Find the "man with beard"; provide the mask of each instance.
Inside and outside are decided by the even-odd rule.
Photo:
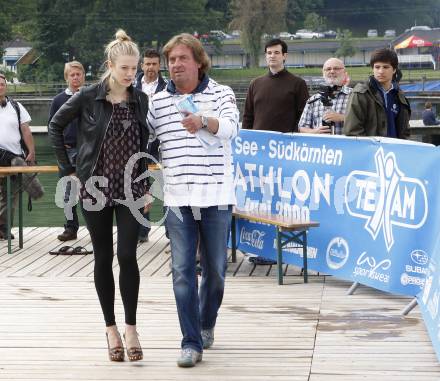
[[[334,126],[334,134],[342,134],[342,130],[345,117],[345,112],[352,89],[344,84],[348,76],[343,62],[337,58],[330,58],[323,64],[323,76],[325,83],[321,88],[321,91],[309,98],[307,102],[298,125],[300,132],[323,134],[328,134],[332,133],[332,126]]]

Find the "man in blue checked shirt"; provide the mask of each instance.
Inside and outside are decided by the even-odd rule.
[[[325,83],[325,87],[330,94],[327,98],[328,104],[326,103],[322,93],[318,93],[309,98],[304,109],[298,125],[299,132],[308,133],[329,134],[333,133],[341,135],[345,116],[345,112],[349,96],[353,89],[345,85],[348,77],[348,76],[343,62],[337,58],[330,58],[323,64],[323,76]]]

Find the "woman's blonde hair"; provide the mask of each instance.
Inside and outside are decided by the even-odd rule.
[[[162,51],[164,56],[166,57],[167,65],[169,56],[172,49],[178,45],[184,45],[191,49],[194,58],[197,63],[201,65],[199,69],[199,79],[203,78],[203,75],[207,73],[210,67],[210,60],[201,43],[198,39],[191,35],[186,33],[182,33],[171,38],[164,47]]]
[[[123,29],[118,29],[115,35],[115,40],[111,41],[105,48],[105,54],[107,58],[107,69],[101,78],[101,81],[105,81],[111,76],[111,71],[108,66],[108,63],[111,62],[114,64],[118,57],[124,55],[133,56],[137,56],[139,60],[140,55],[138,47],[126,33]]]

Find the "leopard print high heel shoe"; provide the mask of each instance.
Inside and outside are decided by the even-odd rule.
[[[127,344],[126,337],[125,332],[123,336],[126,344],[126,348],[127,354],[129,361],[138,361],[143,359],[143,351],[138,339],[138,346],[134,346],[129,348]],[[139,336],[138,333],[137,336]]]
[[[108,353],[110,361],[120,362],[124,361],[125,354],[123,346],[118,346],[111,348],[110,345],[108,337],[108,333],[106,333],[107,342],[108,348]],[[121,342],[122,342],[119,332],[118,331],[118,335]]]

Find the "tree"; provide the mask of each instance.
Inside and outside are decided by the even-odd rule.
[[[4,52],[3,49],[5,42],[9,40],[11,36],[11,31],[10,14],[7,12],[2,11],[1,13],[0,11],[0,60],[2,57]],[[9,9],[7,5],[8,1],[4,0],[0,0],[0,9],[4,10],[5,9]]]
[[[337,57],[343,57],[345,61],[345,57],[349,57],[354,56],[357,50],[356,49],[353,45],[352,40],[352,35],[351,31],[346,29],[342,31],[341,32],[338,28],[338,39],[340,39],[340,47],[337,49],[336,54]]]
[[[258,67],[259,57],[261,50],[261,40],[264,33],[272,34],[281,31],[285,26],[286,0],[233,0],[232,5],[232,13],[234,18],[231,23],[232,28],[241,30],[242,43],[245,50],[250,56],[250,65],[253,67]]]
[[[174,35],[183,32],[191,33],[198,29],[207,30],[210,26],[215,27],[223,17],[221,12],[211,9],[207,9],[207,0],[80,0],[37,0],[36,31],[34,41],[36,46],[44,55],[43,61],[49,66],[56,63],[63,64],[66,60],[78,59],[87,67],[91,66],[95,75],[105,59],[103,52],[104,46],[113,38],[117,29],[122,28],[137,42],[141,50],[147,47],[155,46],[159,48],[170,38]],[[63,74],[61,70],[60,80]]]
[[[207,0],[206,9],[208,11],[214,11],[218,12],[222,16],[218,19],[219,21],[219,28],[226,28],[232,19],[231,6],[231,0]]]
[[[23,31],[25,30],[24,25],[27,25],[31,23],[32,16],[35,12],[35,2],[31,0],[17,0],[13,1],[7,0],[0,0],[0,58],[1,59],[3,55],[3,49],[4,43],[14,37],[23,37],[29,40],[29,36]]]
[[[36,19],[36,30],[34,36],[35,48],[44,55],[48,62],[57,62],[61,63],[72,59],[77,56],[77,47],[78,43],[75,38],[75,34],[84,27],[84,20],[90,9],[90,1],[86,0],[78,0],[73,3],[71,0],[39,0],[38,3]]]
[[[304,24],[305,19],[308,13],[312,12],[316,12],[320,13],[320,11],[323,7],[324,0],[287,0],[287,5],[286,20],[289,31],[293,31],[297,29]]]
[[[326,18],[321,16],[314,12],[310,12],[312,13],[308,13],[304,21],[304,27],[313,31],[318,31],[320,32],[325,30],[326,28]]]

